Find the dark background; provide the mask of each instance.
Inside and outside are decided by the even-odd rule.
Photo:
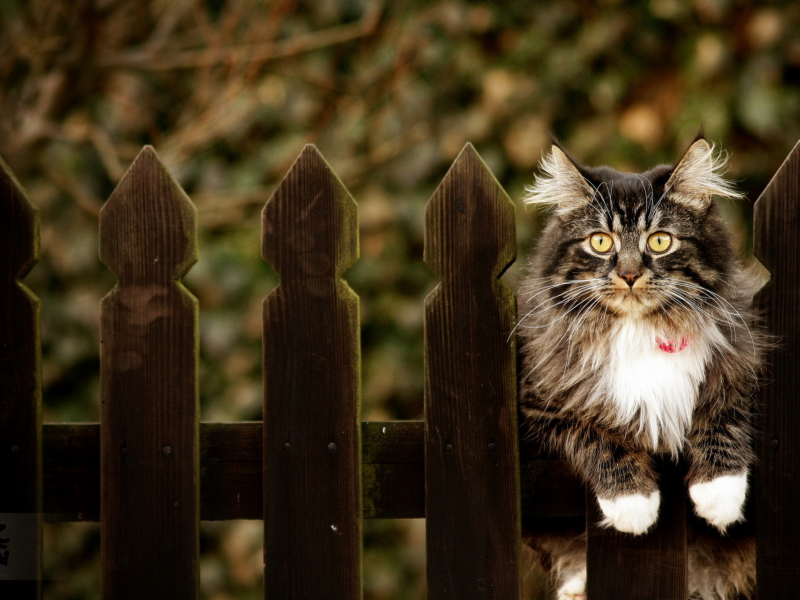
[[[361,257],[345,278],[362,299],[363,419],[370,420],[422,418],[422,302],[437,281],[422,262],[423,206],[466,141],[472,142],[513,199],[518,202],[553,131],[580,161],[634,171],[677,159],[703,124],[708,138],[730,154],[730,173],[750,200],[722,206],[743,255],[748,252],[751,205],[800,136],[800,3],[725,0],[580,1],[479,3],[467,2],[259,1],[149,0],[136,1],[0,0],[0,152],[41,211],[42,257],[25,282],[41,299],[45,421],[98,421],[98,302],[114,286],[114,278],[98,260],[97,212],[144,143],[151,144],[199,208],[201,258],[184,280],[201,305],[201,399],[203,420],[261,419],[261,302],[278,281],[260,257],[260,209],[306,142],[316,144],[360,205]],[[365,600],[424,598],[424,520],[365,522]],[[262,598],[261,522],[203,523],[202,589],[203,599]],[[99,527],[95,524],[55,524],[46,526],[47,598],[95,598],[99,589]],[[518,206],[520,257],[527,253],[540,219]],[[519,273],[514,266],[505,277],[512,288]],[[525,579],[532,598],[538,580]]]

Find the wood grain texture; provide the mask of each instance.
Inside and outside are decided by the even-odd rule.
[[[200,423],[200,512],[202,520],[263,519],[263,424],[259,422],[246,423]]]
[[[398,421],[394,422],[362,422],[362,490],[364,518],[421,518],[425,517],[423,421]]]
[[[201,520],[263,519],[262,446],[262,422],[238,422],[234,423],[200,423],[200,444]],[[421,420],[400,422],[362,422],[362,490],[364,518],[424,518],[424,424]],[[44,485],[44,508],[46,520],[52,522],[77,521],[100,521],[100,426],[95,423],[79,424],[43,424]],[[580,520],[585,518],[585,500],[582,486],[566,462],[540,453],[538,447],[528,444],[521,447],[522,516],[527,520],[539,518],[567,518]]]
[[[264,449],[265,597],[270,600],[326,598],[332,600],[361,599],[361,553],[360,342],[358,298],[341,278],[358,257],[357,206],[315,147],[307,145],[266,205],[262,214],[264,259],[280,274],[280,284],[264,302]]]
[[[684,482],[685,468],[663,460],[660,466],[661,507],[655,528],[644,535],[636,536],[598,527],[602,515],[593,492],[589,489],[586,494],[588,529],[587,558],[588,575],[587,586],[587,596],[593,600],[686,600],[688,596],[688,587],[686,557],[687,543],[686,517],[687,493]]]
[[[768,366],[760,392],[761,402],[759,436],[756,444],[759,456],[755,481],[757,497],[757,573],[758,597],[763,600],[781,600],[795,597],[800,587],[800,521],[796,513],[800,504],[800,445],[797,440],[800,429],[800,404],[797,400],[800,378],[800,247],[797,240],[800,229],[800,142],[792,151],[754,205],[754,254],[771,274],[771,279],[756,297],[756,305],[764,316],[769,331],[779,337],[779,346],[768,355],[766,362]]]
[[[129,598],[196,599],[198,591],[199,512],[198,507],[198,411],[197,367],[198,353],[198,302],[178,281],[197,259],[196,209],[166,170],[151,147],[144,148],[100,212],[100,258],[117,277],[118,283],[101,303],[101,501],[102,585],[103,597],[115,600]]]
[[[520,510],[515,361],[515,345],[511,334],[515,319],[515,301],[511,292],[498,279],[515,257],[514,206],[472,146],[467,144],[428,203],[426,211],[425,262],[442,280],[425,303],[425,442],[428,599],[514,599],[520,597]]]
[[[41,521],[42,505],[41,426],[40,305],[38,299],[20,282],[39,258],[39,212],[30,202],[4,162],[0,160],[0,296],[0,598],[30,599],[41,597]]]
[[[43,504],[46,522],[79,521],[100,522],[100,423],[86,423],[52,424],[44,423],[43,428]]]
[[[585,495],[582,483],[578,480],[567,461],[553,458],[522,461],[520,466],[522,516],[526,519],[574,518],[585,519]]]

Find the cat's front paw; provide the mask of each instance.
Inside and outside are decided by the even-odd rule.
[[[598,503],[605,517],[600,525],[611,526],[620,531],[637,535],[643,534],[654,524],[657,519],[660,502],[660,495],[658,491],[654,491],[648,496],[639,494],[620,496],[614,499],[603,499],[598,497]]]
[[[567,579],[559,588],[557,594],[557,600],[586,600],[586,594],[585,590],[586,586],[586,570],[584,567],[580,572],[576,573]]]
[[[695,512],[723,533],[730,524],[743,520],[743,505],[745,500],[747,488],[747,472],[736,475],[727,475],[718,477],[710,481],[691,485],[689,489],[689,494],[695,505]]]

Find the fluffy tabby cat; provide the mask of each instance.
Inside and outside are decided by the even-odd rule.
[[[589,168],[578,165],[556,144],[545,160],[525,202],[549,207],[553,213],[529,265],[529,275],[520,292],[521,413],[530,430],[543,444],[564,456],[597,497],[605,525],[637,536],[651,528],[658,518],[660,500],[654,456],[683,457],[689,463],[688,488],[698,518],[690,533],[689,572],[690,597],[704,600],[749,597],[754,586],[754,548],[751,537],[718,535],[742,520],[748,473],[754,459],[752,444],[753,393],[761,365],[761,338],[752,330],[749,306],[757,283],[741,269],[712,197],[741,197],[722,176],[724,162],[700,136],[675,167],[660,166],[641,174],[622,173],[607,167]],[[530,543],[557,583],[559,600],[585,599],[585,534],[548,533],[531,531]]]

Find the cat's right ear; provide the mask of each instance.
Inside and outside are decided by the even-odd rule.
[[[571,212],[591,201],[594,195],[594,191],[573,161],[559,146],[554,144],[549,154],[545,156],[540,165],[540,173],[536,177],[532,185],[526,187],[526,195],[523,200],[526,205],[542,205],[546,207],[555,209],[556,214],[561,215]]]

